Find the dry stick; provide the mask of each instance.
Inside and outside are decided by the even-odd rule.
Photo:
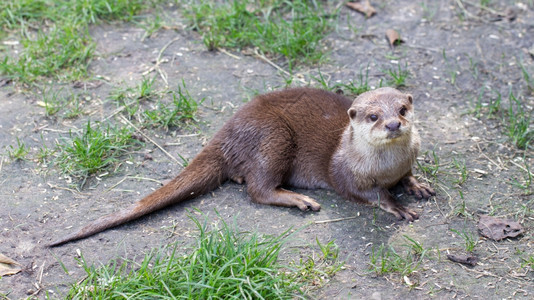
[[[239,60],[242,58],[240,57],[239,57],[229,52],[222,48],[219,48],[218,51],[231,57],[235,59]]]
[[[47,184],[50,188],[55,189],[65,190],[77,195],[81,195],[88,196],[91,194],[87,193],[83,193],[76,190],[52,184],[53,183],[47,183]]]
[[[510,160],[510,162],[518,167],[524,171],[530,174],[530,176],[534,177],[534,174],[528,170],[524,167],[515,162],[516,161]]]
[[[488,7],[480,5],[481,4],[474,3],[466,0],[462,0],[466,3],[472,6],[474,6],[480,9],[485,10],[496,15],[500,15],[501,13]]]
[[[314,221],[315,224],[319,224],[335,222],[347,220],[358,218],[358,216],[352,216],[354,217],[349,217],[341,218],[326,220]]]
[[[168,85],[167,79],[167,75],[166,74],[165,75],[163,70],[161,70],[160,65],[162,62],[161,57],[164,51],[173,43],[179,39],[180,38],[175,38],[167,43],[160,51],[157,58],[156,57],[156,61],[155,65],[150,68],[146,71],[141,74],[145,75],[155,70],[159,73],[166,85]]]
[[[259,53],[257,49],[254,49],[254,52],[256,56],[269,64],[274,67],[281,72],[292,78],[295,78],[294,76],[276,64],[263,55]],[[299,81],[305,84],[308,83],[304,80],[299,78],[296,78]]]
[[[123,116],[121,115],[119,115],[122,119],[125,122],[130,126],[133,128],[140,134],[152,143],[157,147],[165,154],[170,158],[176,163],[182,167],[184,167],[185,166],[181,163],[173,156],[157,143],[152,139],[144,133],[138,128]]]
[[[37,289],[35,292],[30,295],[31,296],[35,296],[41,292],[43,288],[42,284],[42,280],[44,269],[45,263],[44,261],[40,268],[40,274],[39,272],[38,282],[34,283],[34,285]]]
[[[405,44],[403,45],[406,47],[412,48],[416,49],[427,50],[435,52],[441,52],[442,50],[435,48],[428,47],[415,45]]]
[[[492,24],[496,26],[501,28],[505,28],[506,27],[498,23],[488,21],[469,12],[463,5],[462,1],[460,0],[456,0],[456,2],[460,8],[464,11],[464,13],[470,17],[480,21],[487,24]],[[470,3],[466,1],[469,5]]]
[[[126,176],[115,184],[106,190],[106,192],[108,192],[116,187],[128,179],[134,179],[151,181],[155,182],[161,185],[163,185],[163,183],[162,182],[155,179],[142,177],[134,176],[130,176],[128,175]]]
[[[481,155],[483,156],[489,161],[495,165],[498,169],[503,170],[509,170],[503,166],[502,166],[498,164],[490,158],[481,150],[480,145],[481,144],[477,143],[477,147]]]
[[[483,21],[483,19],[479,17],[474,15],[467,10],[464,6],[462,2],[460,0],[456,0],[457,5],[462,9],[465,14],[475,19]]]

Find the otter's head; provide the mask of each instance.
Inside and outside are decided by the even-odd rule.
[[[351,125],[358,134],[357,139],[363,139],[369,144],[375,146],[380,146],[398,142],[409,141],[412,129],[413,118],[414,114],[413,109],[413,98],[411,95],[402,93],[394,88],[380,88],[375,90],[363,93],[356,98],[348,112]]]

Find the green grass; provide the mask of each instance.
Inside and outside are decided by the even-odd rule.
[[[387,80],[388,84],[397,87],[397,88],[406,86],[406,81],[410,74],[410,73],[407,68],[407,62],[403,68],[400,64],[397,64],[397,68],[390,68],[385,71],[386,75],[390,78]]]
[[[318,76],[312,76],[313,80],[320,84],[323,89],[331,91],[336,91],[341,90],[345,94],[355,96],[359,95],[372,89],[369,84],[369,70],[368,65],[365,69],[365,74],[363,73],[363,69],[360,69],[360,73],[356,81],[351,80],[346,83],[336,83],[332,85],[323,75],[319,70]],[[378,87],[382,87],[382,82],[380,82]]]
[[[18,137],[17,138],[17,144],[16,146],[10,145],[6,149],[8,157],[13,161],[21,160],[25,160],[29,152],[29,150],[23,142],[22,143]]]
[[[458,201],[454,208],[453,213],[453,214],[458,216],[462,216],[466,218],[473,218],[473,214],[468,211],[466,201],[463,194],[462,190],[458,189],[457,190],[461,201]]]
[[[117,89],[110,94],[109,98],[117,104],[122,111],[130,120],[134,119],[144,127],[149,127],[162,128],[166,129],[179,126],[190,121],[196,121],[197,106],[204,102],[204,98],[197,101],[190,94],[187,88],[184,80],[177,86],[176,90],[165,91],[158,91],[154,86],[154,79],[144,78],[135,88],[123,88]],[[164,97],[170,97],[171,99],[163,100]],[[152,103],[149,102],[155,100],[158,102]],[[144,108],[147,106],[151,106],[151,108]]]
[[[147,1],[137,0],[5,0],[0,3],[0,27],[4,33],[0,38],[11,36],[20,41],[21,47],[20,53],[16,55],[7,54],[0,58],[0,73],[17,81],[29,84],[49,78],[60,81],[72,81],[87,77],[88,66],[94,56],[95,44],[88,32],[88,26],[101,21],[122,20],[131,20],[132,16],[147,8],[157,0]]]
[[[262,52],[272,56],[284,57],[291,72],[296,63],[317,63],[324,58],[321,41],[326,34],[333,29],[333,20],[337,15],[337,11],[331,16],[325,16],[325,10],[318,1],[309,1],[303,0],[289,1],[279,0],[267,1],[237,0],[221,4],[210,1],[204,0],[202,1],[191,1],[186,8],[186,16],[191,24],[191,28],[198,31],[202,36],[205,46],[210,50],[221,48],[239,49],[256,47]]]
[[[299,264],[292,267],[280,264],[279,256],[288,238],[288,231],[276,236],[266,236],[255,233],[244,233],[237,230],[235,225],[232,226],[221,220],[216,225],[208,225],[207,217],[202,223],[194,217],[190,217],[197,227],[198,234],[193,245],[183,252],[176,243],[154,250],[147,254],[141,262],[128,259],[121,259],[99,267],[89,266],[81,256],[80,264],[88,275],[81,283],[73,285],[67,296],[68,299],[246,299],[292,299],[305,298],[304,292],[311,283],[307,280],[316,280],[318,275],[309,276],[310,273],[323,275],[324,272],[305,272],[304,268],[317,269],[317,263]],[[337,253],[333,243],[322,245],[321,250],[326,256],[325,260],[337,260]]]
[[[453,181],[455,184],[460,185],[464,184],[467,180],[468,176],[468,173],[466,165],[464,160],[457,159],[453,157],[452,164],[457,171],[458,178]]]
[[[162,127],[166,129],[180,125],[188,121],[196,121],[196,114],[198,105],[204,101],[204,98],[198,102],[192,98],[187,89],[184,81],[182,81],[182,86],[178,85],[177,90],[169,92],[172,98],[172,103],[166,104],[162,102],[158,102],[156,109],[144,111],[145,123],[154,127]]]
[[[525,258],[521,258],[522,261],[521,266],[523,268],[529,267],[530,271],[534,271],[534,254],[533,256],[532,254]]]
[[[407,236],[404,237],[407,243],[403,246],[408,250],[403,254],[399,254],[393,247],[382,244],[377,248],[372,247],[372,251],[370,256],[369,269],[379,275],[383,275],[391,273],[397,273],[402,276],[409,275],[418,269],[423,261],[424,258],[428,256],[429,249],[424,247],[418,242]]]
[[[67,107],[66,111],[64,113],[63,117],[67,119],[73,119],[78,117],[83,114],[85,113],[81,104],[81,101],[78,95],[73,95],[71,100],[67,103],[66,107]]]
[[[358,77],[356,82],[354,81],[350,81],[349,83],[345,84],[339,84],[338,86],[347,91],[348,91],[349,94],[354,95],[359,95],[363,93],[371,90],[371,88],[369,84],[369,66],[368,64],[365,68],[365,75],[363,72],[363,68],[360,68],[359,76]],[[382,83],[380,80],[378,87],[382,87]]]
[[[418,169],[422,172],[423,172],[426,178],[431,177],[433,180],[433,182],[436,182],[438,173],[440,170],[440,159],[435,150],[432,150],[431,155],[431,156],[428,163],[421,163],[418,161],[416,161]],[[425,157],[430,156],[428,152],[425,152],[424,155]]]
[[[86,178],[90,175],[106,170],[119,163],[118,158],[126,153],[131,149],[139,146],[140,142],[132,138],[133,131],[128,128],[119,128],[108,125],[98,124],[92,127],[90,121],[88,121],[83,131],[76,134],[71,132],[68,138],[65,138],[57,144],[57,147],[55,163],[64,173],[83,179],[82,186]]]
[[[518,61],[519,66],[520,66],[523,77],[527,85],[527,89],[528,89],[530,93],[534,94],[534,78],[523,64],[521,61]]]
[[[504,122],[506,126],[506,132],[510,139],[518,148],[525,149],[531,144],[534,139],[534,129],[530,129],[532,116],[532,111],[527,111],[523,106],[520,100],[514,96],[511,91],[509,97],[509,102],[508,113]]]
[[[453,229],[449,229],[463,239],[464,243],[464,249],[468,252],[473,252],[477,244],[478,240],[476,235],[468,233],[464,230],[463,229],[461,233],[460,231]]]
[[[514,176],[511,181],[512,185],[524,190],[528,193],[531,187],[534,180],[531,170],[532,167],[529,165],[527,157],[523,157],[522,160],[524,164],[524,166],[521,171],[524,173],[523,178],[519,180]]]
[[[56,115],[65,105],[65,101],[60,94],[61,94],[62,89],[56,89],[53,87],[47,89],[46,88],[42,90],[41,97],[42,102],[41,104],[45,109],[45,115],[49,117]]]
[[[508,97],[508,107],[502,105],[502,96],[500,92],[491,90],[487,92],[484,88],[479,91],[477,98],[469,112],[477,118],[497,119],[503,129],[503,133],[507,135],[511,143],[521,149],[526,149],[532,146],[534,138],[534,129],[532,129],[533,118],[532,117],[532,110],[526,102],[527,96],[520,94],[517,96],[510,90]]]
[[[39,79],[47,78],[51,78],[62,81],[71,80],[76,80],[86,76],[89,62],[93,55],[94,49],[94,45],[85,28],[74,20],[73,23],[62,25],[56,25],[44,31],[39,31],[35,39],[22,39],[23,50],[18,57],[12,57],[6,56],[0,63],[0,71],[9,77],[27,83],[31,83]]]

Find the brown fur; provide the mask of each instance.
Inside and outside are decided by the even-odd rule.
[[[296,207],[302,210],[320,210],[320,205],[310,197],[284,189],[289,186],[309,189],[324,188],[333,189],[344,198],[375,204],[398,217],[411,221],[418,217],[415,212],[398,204],[387,190],[400,182],[406,191],[420,198],[427,198],[435,194],[432,189],[419,183],[412,175],[411,168],[419,148],[419,137],[413,126],[413,98],[392,88],[384,88],[362,94],[353,101],[341,95],[321,90],[308,88],[295,88],[258,96],[239,110],[223,127],[210,142],[176,178],[166,185],[150,194],[129,208],[100,218],[76,232],[49,245],[54,246],[89,236],[140,217],[169,205],[189,199],[211,191],[229,179],[247,184],[247,191],[254,202],[279,206]]]

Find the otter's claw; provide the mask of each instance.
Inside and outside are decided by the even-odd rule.
[[[418,214],[414,211],[397,203],[393,200],[389,201],[380,203],[380,207],[384,210],[396,216],[398,220],[406,219],[407,221],[411,222],[419,218]]]
[[[414,195],[416,198],[421,199],[427,199],[431,197],[436,195],[435,191],[430,187],[425,184],[418,182],[416,178],[412,176],[408,176],[404,178],[403,177],[402,184],[403,186],[405,191],[410,195]]]

